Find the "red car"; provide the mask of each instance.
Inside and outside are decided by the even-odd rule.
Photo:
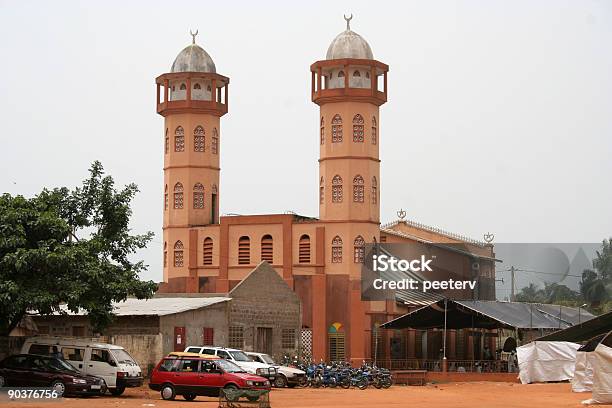
[[[5,387],[51,387],[59,396],[66,395],[96,395],[103,394],[106,390],[106,385],[103,379],[95,376],[82,374],[74,367],[65,361],[54,357],[29,354],[21,354],[8,357],[0,362],[0,388]]]
[[[180,353],[184,355],[170,355],[161,360],[152,372],[149,384],[149,388],[161,392],[161,397],[165,400],[173,400],[179,393],[186,401],[192,401],[198,396],[218,396],[220,389],[270,390],[270,381],[257,375],[249,374],[237,365],[229,361],[216,357],[187,353]]]

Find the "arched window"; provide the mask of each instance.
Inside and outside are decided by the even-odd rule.
[[[213,255],[213,242],[212,238],[208,237],[204,239],[203,246],[203,264],[206,265],[212,265]]]
[[[262,237],[261,242],[261,259],[262,261],[266,261],[271,264],[273,263],[273,239],[271,235],[267,234]]]
[[[364,142],[364,121],[363,117],[359,114],[356,114],[353,119],[353,142]]]
[[[341,203],[343,198],[343,191],[342,178],[338,175],[337,175],[333,177],[332,182],[332,202],[335,203]]]
[[[163,255],[163,267],[167,267],[167,242],[164,242]]]
[[[299,242],[299,263],[310,263],[310,239],[309,235],[305,234],[300,237]]]
[[[169,140],[168,129],[166,129],[165,135],[165,139],[164,148],[165,154],[168,154],[169,150]]]
[[[211,92],[211,85],[208,85],[207,87],[207,91],[210,92]]]
[[[194,86],[194,90],[201,90],[201,85],[199,83],[195,83]]]
[[[365,76],[368,80],[370,77],[370,73],[367,71],[366,70]]]
[[[358,175],[354,177],[353,182],[353,202],[363,203],[364,201],[364,178],[359,175]]]
[[[375,117],[372,117],[372,121],[371,136],[372,144],[376,145],[377,143],[377,122]]]
[[[332,141],[333,143],[337,143],[342,142],[343,138],[343,128],[341,115],[337,114],[333,117],[332,122]]]
[[[354,263],[363,263],[364,261],[365,249],[365,242],[362,236],[357,236],[354,241]]]
[[[180,90],[186,90],[186,86],[185,83],[182,83],[180,86]]]
[[[168,187],[166,183],[164,191],[164,210],[168,210],[169,202],[168,191]]]
[[[180,240],[175,242],[174,249],[174,266],[177,267],[183,267],[184,265],[184,251],[183,253],[184,248],[183,244]]]
[[[320,179],[319,196],[320,204],[324,204],[324,180],[322,176]]]
[[[361,77],[361,75],[359,71],[357,70],[355,70],[353,74],[353,77]]]
[[[180,126],[178,126],[175,131],[175,137],[174,144],[175,152],[182,152],[185,150],[185,146],[184,129]]]
[[[218,154],[219,142],[219,137],[217,128],[213,128],[212,136],[212,140],[211,147],[212,154]]]
[[[338,236],[337,236],[333,238],[332,243],[332,263],[341,263],[342,261],[342,239]]]
[[[203,127],[201,126],[197,126],[194,130],[194,151],[197,152],[204,152],[205,150],[205,132]]]
[[[323,145],[325,141],[324,123],[324,119],[325,118],[321,117],[320,126],[320,144]]]
[[[248,236],[243,236],[239,238],[238,247],[238,264],[246,264],[246,265],[250,264],[250,240]]]
[[[345,75],[344,70],[343,72],[342,70],[338,72],[338,78],[343,78]]]
[[[183,186],[180,182],[175,184],[174,189],[174,209],[182,209],[184,205],[184,191]]]
[[[203,209],[204,207],[204,188],[202,184],[200,183],[196,183],[193,188],[193,208],[196,209]]]
[[[377,204],[377,180],[375,176],[373,177],[372,178],[372,184],[371,193],[372,197],[371,198],[372,204]]]

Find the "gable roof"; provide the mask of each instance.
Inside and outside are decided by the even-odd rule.
[[[266,261],[262,261],[244,278],[238,282],[235,287],[230,290],[228,296],[233,297],[238,296],[237,292],[254,281],[257,286],[257,279],[261,280],[266,283],[266,290],[269,290],[276,285],[276,289],[286,290],[286,294],[294,296],[298,300],[298,296],[273,267]]]
[[[164,316],[202,308],[232,300],[228,297],[155,297],[147,300],[143,299],[129,298],[123,302],[113,302],[113,313],[117,316]],[[82,309],[75,313],[69,310],[66,305],[60,305],[61,312],[70,315],[87,315],[86,311]],[[56,315],[61,314],[57,311]]]

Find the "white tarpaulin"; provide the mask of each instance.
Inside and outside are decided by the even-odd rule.
[[[592,359],[593,359],[592,352],[581,351],[577,351],[576,356],[576,361],[574,375],[573,379],[571,381],[573,392],[590,392],[592,389],[593,380]]]
[[[592,353],[593,357],[592,363],[593,369],[593,375],[592,398],[589,400],[583,402],[583,404],[608,404],[612,403],[612,349],[601,342]],[[608,333],[608,337],[612,335]]]
[[[576,353],[580,345],[575,343],[556,341],[534,341],[526,345],[517,348],[517,355],[519,366],[519,377],[522,383],[526,383],[569,380],[573,378],[576,360]]]

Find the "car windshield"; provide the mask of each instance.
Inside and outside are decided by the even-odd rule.
[[[245,372],[243,369],[231,361],[220,359],[221,360],[216,360],[216,364],[224,371],[228,373],[241,373]]]
[[[78,370],[73,366],[69,363],[63,360],[59,359],[48,359],[47,366],[50,369],[56,371],[63,371],[78,372]]]
[[[261,354],[260,356],[261,360],[267,364],[272,365],[276,364],[275,363],[271,356],[270,356],[266,354]]]
[[[235,361],[245,362],[249,362],[252,361],[244,352],[240,351],[229,351]]]
[[[110,351],[117,361],[119,363],[124,363],[132,365],[136,365],[136,364],[133,358],[123,349],[111,349]]]

